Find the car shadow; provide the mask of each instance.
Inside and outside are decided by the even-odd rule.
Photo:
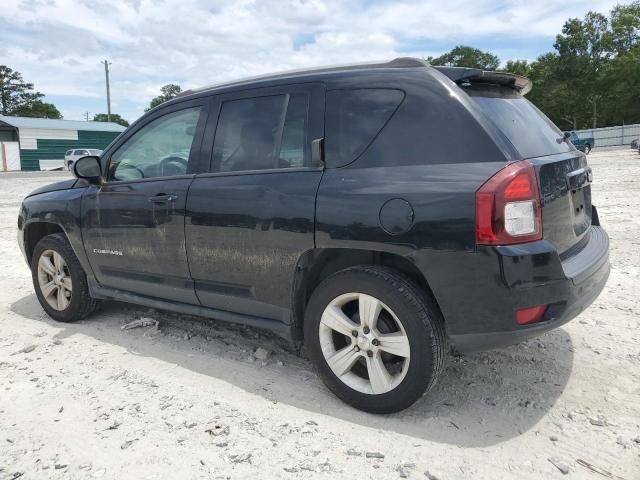
[[[153,357],[231,384],[275,402],[279,402],[373,428],[392,431],[421,439],[466,447],[482,447],[496,444],[518,436],[536,425],[552,407],[564,390],[571,373],[573,362],[573,348],[570,336],[561,328],[515,346],[487,352],[461,356],[448,354],[444,375],[432,390],[409,409],[392,415],[372,415],[353,409],[336,398],[326,389],[313,371],[310,362],[287,351],[286,343],[267,332],[223,322],[178,315],[116,302],[109,303],[85,321],[69,324],[55,322],[46,315],[33,294],[12,303],[11,310],[15,313],[60,329],[54,338],[61,339],[79,334],[125,348],[133,354]],[[123,330],[119,327],[139,317],[150,317],[159,321],[159,328],[151,327]],[[251,355],[259,346],[273,351],[273,356],[265,366]]]

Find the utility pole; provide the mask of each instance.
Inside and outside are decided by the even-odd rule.
[[[90,112],[86,112],[84,113],[85,121],[89,121]]]
[[[111,115],[110,96],[110,92],[109,71],[109,67],[110,63],[107,60],[103,60],[105,61],[101,62],[105,67],[106,88],[107,100],[107,121],[111,123]]]

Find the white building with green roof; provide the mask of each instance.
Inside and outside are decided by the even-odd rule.
[[[67,150],[78,148],[97,149],[104,149],[126,128],[118,124],[106,122],[91,122],[7,116],[0,115],[0,171],[7,170],[38,170],[49,169],[63,166],[64,155]]]

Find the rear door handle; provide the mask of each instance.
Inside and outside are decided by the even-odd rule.
[[[158,194],[149,198],[149,202],[156,204],[159,204],[173,202],[177,200],[178,196],[173,194]]]

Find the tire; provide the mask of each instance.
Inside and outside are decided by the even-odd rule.
[[[442,370],[446,348],[444,323],[438,308],[429,294],[416,286],[412,281],[393,269],[375,266],[357,266],[340,271],[323,280],[313,292],[305,312],[305,345],[309,356],[323,381],[336,396],[357,409],[380,414],[397,412],[410,406],[434,385]],[[371,321],[360,322],[361,312],[374,312],[367,316]],[[400,355],[390,354],[390,349]]]
[[[584,148],[584,152],[586,156],[587,155],[589,154],[591,150],[591,146],[588,144],[586,144]]]
[[[42,238],[35,247],[31,262],[32,277],[35,291],[41,305],[47,314],[55,320],[62,322],[72,322],[80,320],[88,316],[96,309],[97,301],[90,296],[86,276],[73,250],[63,234],[53,234]]]

